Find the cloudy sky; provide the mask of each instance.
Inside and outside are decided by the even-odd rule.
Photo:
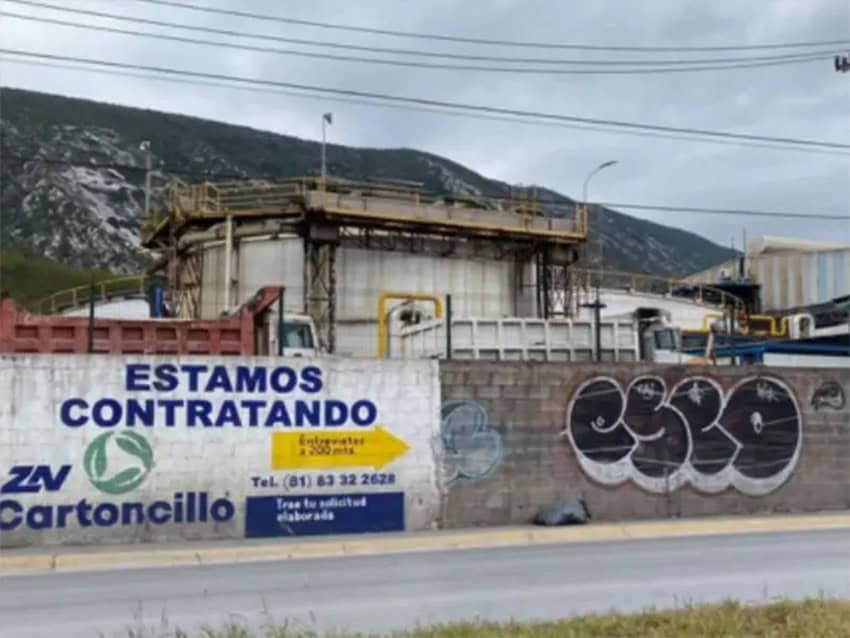
[[[850,157],[557,127],[337,102],[319,98],[167,82],[148,78],[96,75],[75,70],[26,66],[4,60],[0,63],[0,81],[6,85],[204,117],[312,139],[320,138],[320,113],[330,109],[336,118],[329,134],[333,142],[366,147],[412,147],[451,158],[483,174],[510,182],[541,184],[578,198],[585,175],[597,164],[614,158],[620,163],[593,179],[589,199],[600,201],[850,215]],[[644,75],[548,75],[406,68],[306,58],[99,33],[0,16],[2,47],[314,85],[642,123],[850,143],[850,74],[835,73],[831,59],[801,64],[703,72]],[[620,46],[729,46],[850,39],[850,2],[846,0],[670,0],[574,2],[493,0],[477,2],[374,0],[315,0],[305,3],[264,0],[183,0],[195,4],[334,23],[481,38]],[[608,61],[740,57],[783,54],[790,51],[739,51],[680,54],[532,49],[429,41],[331,30],[155,6],[135,0],[53,0],[51,4],[240,31],[340,43],[483,55]],[[740,245],[742,232],[850,241],[850,223],[843,221],[807,221],[669,213],[632,213],[700,233],[720,243]],[[262,46],[318,51],[329,49],[235,39],[71,15],[0,0],[2,11]]]

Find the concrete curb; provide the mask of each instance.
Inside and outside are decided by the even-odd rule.
[[[88,552],[16,553],[12,549],[0,554],[0,574],[54,571],[84,571],[96,569],[188,566],[243,562],[373,555],[378,554],[569,543],[575,543],[713,535],[723,535],[770,532],[810,531],[834,529],[850,529],[850,513],[801,516],[781,516],[750,518],[699,519],[626,523],[608,523],[574,527],[540,528],[532,527],[450,531],[431,534],[369,537],[227,546],[200,545],[196,547],[151,549],[131,548]]]

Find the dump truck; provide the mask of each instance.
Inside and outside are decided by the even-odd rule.
[[[59,353],[253,356],[276,355],[308,357],[315,356],[318,352],[315,325],[309,316],[284,313],[281,321],[280,311],[276,306],[281,292],[279,287],[263,287],[247,302],[233,313],[218,319],[203,320],[166,318],[158,319],[108,319],[73,316],[35,315],[20,309],[11,298],[0,299],[0,353]],[[281,335],[283,347],[278,346]]]
[[[400,343],[400,356],[408,358],[445,358],[450,346],[451,358],[461,360],[518,361],[548,361],[552,362],[593,361],[596,355],[595,324],[591,321],[564,319],[543,319],[519,317],[481,318],[453,317],[451,321],[452,332],[448,340],[445,331],[446,319],[428,320],[401,328],[396,337]],[[600,323],[600,345],[603,361],[633,362],[643,360],[638,322],[630,320],[608,320]]]

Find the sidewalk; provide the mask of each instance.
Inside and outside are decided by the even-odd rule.
[[[102,545],[89,547],[63,546],[32,548],[0,549],[0,575],[35,572],[198,565],[235,562],[319,558],[408,552],[522,546],[551,543],[593,542],[707,535],[847,529],[850,545],[850,510],[817,514],[661,520],[594,524],[550,528],[526,526],[321,537],[250,540],[177,542],[164,544]]]

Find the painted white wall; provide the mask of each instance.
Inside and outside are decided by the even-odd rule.
[[[323,494],[404,492],[405,530],[429,529],[439,517],[440,478],[434,458],[440,448],[440,391],[437,362],[322,359],[232,358],[41,355],[0,357],[0,485],[6,485],[13,465],[47,465],[55,472],[65,464],[71,467],[65,483],[58,491],[0,494],[0,503],[13,499],[23,507],[74,505],[84,498],[89,504],[170,501],[176,492],[207,492],[210,500],[225,498],[235,505],[235,515],[228,523],[179,523],[82,527],[73,515],[65,529],[32,530],[24,526],[0,532],[0,546],[6,546],[244,537],[246,497],[303,494],[319,497]],[[184,416],[170,428],[159,418],[152,427],[137,425],[128,428],[124,419],[110,429],[89,424],[71,428],[60,421],[61,407],[68,398],[80,397],[91,403],[107,396],[122,403],[128,399],[209,399],[216,413],[226,399],[263,401],[309,399],[336,399],[347,403],[366,398],[377,406],[377,424],[364,428],[350,422],[332,429],[359,435],[380,425],[410,446],[406,452],[381,469],[357,466],[345,469],[271,470],[271,441],[273,432],[326,433],[328,427],[188,427]],[[291,393],[259,392],[190,391],[187,382],[170,392],[126,390],[127,364],[223,365],[232,378],[237,366],[291,367],[297,371],[311,365],[322,369],[322,390],[312,395],[297,389]],[[127,494],[107,495],[94,486],[84,466],[86,448],[101,434],[115,432],[106,447],[106,465],[100,467],[101,476],[112,477],[118,470],[140,466],[139,461],[114,445],[117,434],[129,431],[143,435],[152,448],[154,465],[142,483]],[[395,484],[317,487],[318,475],[344,473],[357,475],[377,473],[393,474]],[[283,487],[285,476],[309,477],[312,487]],[[273,477],[282,485],[276,488],[255,487],[251,477]],[[0,527],[10,523],[16,512],[8,504],[0,506]]]

